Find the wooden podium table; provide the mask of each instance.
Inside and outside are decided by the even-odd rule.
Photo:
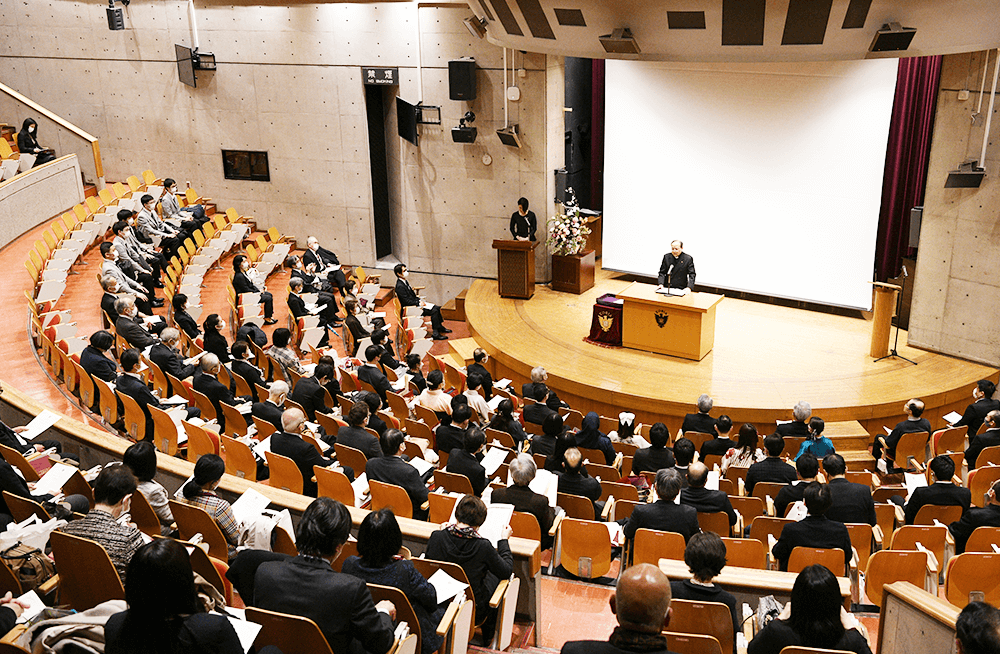
[[[529,299],[534,295],[535,273],[534,250],[539,241],[498,240],[493,240],[492,247],[497,250],[498,262],[498,291],[500,296],[507,298]]]
[[[685,296],[667,296],[655,292],[656,286],[638,282],[634,282],[621,292],[617,293],[617,297],[624,300],[623,309],[622,343],[624,347],[696,360],[701,360],[714,347],[715,309],[724,296],[702,293],[691,293]]]
[[[887,356],[889,352],[889,338],[893,316],[895,312],[897,303],[897,293],[901,290],[900,286],[880,282],[874,284],[875,297],[873,311],[872,332],[870,350],[870,356],[877,359]]]

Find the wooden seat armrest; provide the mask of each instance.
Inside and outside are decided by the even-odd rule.
[[[423,290],[427,287],[423,286],[411,286],[415,293],[416,292]],[[370,275],[368,277],[372,278],[376,276]]]
[[[738,495],[742,497],[746,497],[745,482],[742,477],[737,477],[738,487]]]
[[[877,550],[881,550],[883,548],[884,534],[879,525],[875,525],[873,528],[873,536]]]
[[[782,516],[775,516],[775,508],[774,503],[772,498],[769,495],[765,497],[767,515],[775,517],[784,517]]]
[[[878,489],[881,485],[881,481],[878,475],[874,473],[871,473],[872,485],[873,489]]]
[[[624,456],[623,452],[617,452],[616,456],[612,464],[613,467],[620,471],[623,461]]]
[[[557,534],[560,525],[566,514],[563,514],[556,517],[551,528],[550,527],[549,535],[553,537]]]
[[[848,565],[850,570],[853,574],[858,571],[859,561],[859,556],[858,552],[856,548],[852,546],[852,554],[851,559]]]
[[[460,605],[458,602],[452,601],[449,604],[444,615],[436,628],[436,633],[440,636],[446,636],[450,629],[457,615]]]
[[[55,590],[59,585],[59,575],[57,574],[52,577],[41,584],[38,588],[39,594],[44,595],[48,594]]]
[[[430,509],[429,508],[429,501],[426,501],[420,505],[421,510],[425,511]]]
[[[894,505],[895,520],[899,524],[905,523],[905,514],[903,508],[898,505]]]
[[[609,496],[601,515],[601,520],[607,523],[609,517],[612,513],[613,507],[615,502],[613,497]]]
[[[510,582],[509,579],[504,579],[499,584],[493,594],[489,602],[489,606],[496,609],[499,605]]]
[[[924,472],[924,468],[921,462],[912,457],[912,456],[908,458],[908,465],[912,465],[918,472],[922,473]]]
[[[744,522],[744,518],[740,512],[736,511],[737,516],[737,520],[735,524],[732,529],[736,532],[733,536],[737,538],[742,538],[744,533],[745,526]]]
[[[28,626],[25,624],[16,624],[11,630],[0,639],[0,643],[16,645],[17,641],[26,630]]]

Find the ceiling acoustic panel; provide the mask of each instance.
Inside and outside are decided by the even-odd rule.
[[[522,36],[524,35],[506,0],[490,0],[495,13],[508,35],[515,36]]]
[[[867,17],[871,4],[871,0],[850,0],[842,26],[843,29],[859,29],[864,28]]]
[[[782,45],[821,45],[824,40],[832,6],[832,0],[790,0],[787,13],[782,40]]]
[[[578,9],[569,9],[555,8],[554,12],[559,25],[564,26],[569,26],[586,27],[586,23],[582,12]]]
[[[705,15],[704,11],[667,11],[668,29],[706,29]]]
[[[534,38],[555,39],[555,35],[540,3],[539,0],[517,0],[518,5],[531,33]]]
[[[722,46],[762,46],[764,42],[764,31],[766,0],[722,0]]]

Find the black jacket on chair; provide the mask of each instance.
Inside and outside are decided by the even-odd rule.
[[[362,452],[368,460],[381,457],[382,451],[378,439],[366,431],[364,427],[353,427],[349,425],[343,426],[338,430],[336,438],[336,443],[344,446],[353,448]]]
[[[402,487],[407,493],[411,501],[414,518],[423,519],[419,516],[426,516],[427,511],[421,509],[421,505],[428,500],[428,491],[418,471],[411,465],[398,456],[380,456],[376,458],[369,458],[365,470],[368,479],[396,485]]]
[[[224,364],[231,360],[228,341],[223,335],[216,330],[210,332],[206,332],[203,338],[204,350],[215,354],[219,357],[220,362]]]
[[[985,397],[967,406],[961,419],[953,425],[954,427],[967,426],[967,436],[970,438],[976,434],[982,425],[987,414],[994,410],[1000,410],[1000,400],[994,399],[987,399]]]
[[[737,515],[726,493],[721,491],[704,488],[687,487],[681,490],[681,504],[694,507],[700,513],[725,512],[729,518],[730,525],[736,525]]]
[[[187,311],[176,311],[173,317],[177,327],[181,329],[192,339],[201,334],[201,331],[196,321],[190,315]]]
[[[382,407],[387,406],[387,392],[392,390],[391,384],[386,377],[377,367],[366,364],[359,368],[357,372],[359,380],[367,383],[371,385],[382,400]]]
[[[807,516],[803,520],[785,525],[777,542],[772,549],[772,553],[779,562],[781,571],[787,571],[789,558],[794,548],[798,546],[813,548],[834,549],[843,549],[845,556],[845,565],[850,561],[852,554],[852,547],[848,530],[843,523],[829,519],[824,516]],[[832,571],[836,574],[842,571]]]
[[[826,511],[825,515],[828,519],[845,523],[865,523],[875,526],[877,522],[874,503],[870,489],[864,485],[850,482],[843,478],[831,479],[828,485],[832,496],[832,506]]]
[[[955,550],[956,554],[964,553],[968,539],[976,528],[983,526],[1000,527],[1000,505],[990,504],[983,508],[971,507],[960,520],[952,523],[948,528],[955,541]]]
[[[674,504],[674,502],[661,499],[653,503],[636,506],[632,513],[625,523],[623,529],[624,534],[628,539],[633,539],[637,530],[641,528],[680,533],[686,541],[692,536],[700,531],[696,510],[691,506]]]
[[[282,432],[277,432],[270,437],[270,450],[275,454],[287,457],[293,460],[303,475],[303,490],[305,495],[316,498],[317,492],[317,483],[310,480],[314,477],[313,465],[326,467],[334,463],[331,459],[324,457],[318,452],[313,444],[302,439],[299,435]]]

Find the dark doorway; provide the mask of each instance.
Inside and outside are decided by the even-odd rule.
[[[372,191],[372,201],[376,257],[380,259],[392,254],[391,218],[386,143],[386,121],[389,111],[391,98],[388,88],[374,85],[365,85]]]

